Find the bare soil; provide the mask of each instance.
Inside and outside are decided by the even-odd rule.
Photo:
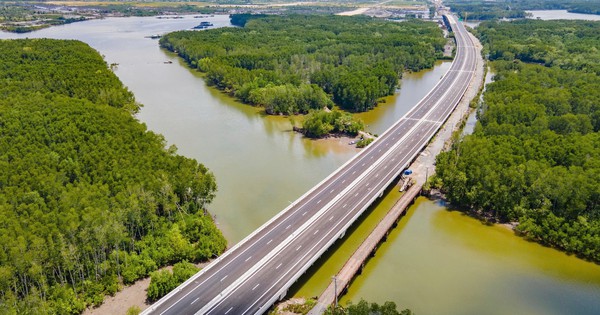
[[[84,311],[82,315],[104,315],[108,314],[115,315],[120,315],[125,314],[130,307],[137,306],[142,310],[147,308],[152,304],[148,304],[146,300],[146,292],[150,282],[150,277],[148,277],[137,281],[133,284],[124,288],[113,296],[107,296],[103,304],[96,308],[89,308]],[[204,268],[209,262],[195,264],[199,268]],[[158,270],[172,270],[172,266],[167,266],[165,267]]]

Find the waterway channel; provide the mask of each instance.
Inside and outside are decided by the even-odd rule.
[[[169,145],[175,144],[181,154],[194,158],[203,163],[215,173],[219,187],[216,199],[209,207],[232,246],[354,155],[358,151],[340,140],[310,141],[292,132],[288,118],[264,116],[260,110],[237,102],[218,91],[206,86],[200,74],[190,69],[174,55],[159,49],[157,41],[144,37],[170,31],[190,28],[205,20],[188,17],[174,20],[132,17],[96,20],[61,26],[21,35],[0,33],[0,38],[44,37],[83,40],[103,54],[107,62],[118,64],[114,71],[144,106],[137,117],[151,130],[163,135]],[[438,203],[420,199],[354,282],[343,301],[363,298],[380,302],[391,300],[420,314],[597,314],[600,309],[600,267],[520,239],[504,228],[486,226],[471,218],[449,211]],[[359,115],[373,133],[381,133],[408,110],[436,84],[449,66],[447,62],[438,64],[434,69],[404,76],[400,91],[373,111]],[[304,277],[291,293],[295,295],[314,296],[320,293],[368,231],[400,195],[391,189],[361,226]],[[217,26],[226,26],[230,23],[225,15],[208,18]]]

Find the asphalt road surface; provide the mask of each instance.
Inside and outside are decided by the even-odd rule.
[[[278,300],[284,297],[289,287],[338,239],[343,236],[346,230],[388,186],[420,152],[455,108],[468,86],[475,69],[477,52],[463,25],[457,23],[453,17],[448,16],[457,41],[457,52],[453,64],[434,89],[409,112],[365,149],[277,215],[186,282],[149,308],[142,314],[263,314]]]

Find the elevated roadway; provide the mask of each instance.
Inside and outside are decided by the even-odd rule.
[[[384,191],[420,152],[455,108],[470,83],[476,64],[476,50],[464,26],[451,16],[446,16],[454,32],[457,45],[456,55],[451,67],[435,87],[416,106],[365,149],[262,226],[190,279],[146,310],[142,314],[238,314],[263,314],[278,300],[286,295],[288,289],[352,224]]]

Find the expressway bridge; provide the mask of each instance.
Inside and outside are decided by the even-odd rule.
[[[457,48],[456,55],[451,67],[435,87],[409,112],[366,148],[278,214],[209,265],[142,313],[145,314],[205,314],[236,315],[265,313],[275,302],[285,296],[289,287],[339,238],[343,237],[346,231],[353,223],[384,191],[422,150],[455,108],[471,81],[475,68],[477,52],[463,25],[450,15],[444,18],[454,31]]]

